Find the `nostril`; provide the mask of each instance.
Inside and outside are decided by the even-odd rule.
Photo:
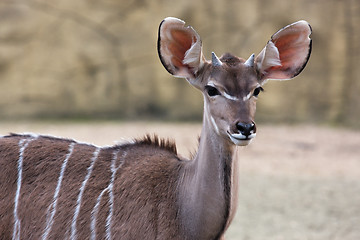
[[[248,136],[255,132],[255,130],[256,128],[254,123],[253,122],[251,123],[244,123],[238,122],[236,125],[237,130],[243,135],[246,136]]]

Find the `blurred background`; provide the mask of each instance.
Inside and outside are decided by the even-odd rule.
[[[292,81],[280,82],[268,82],[259,98],[256,117],[258,132],[255,141],[247,147],[239,149],[240,161],[240,195],[237,215],[227,234],[229,240],[360,240],[360,234],[360,66],[360,0],[237,0],[75,0],[0,0],[0,135],[12,132],[33,132],[67,137],[100,145],[105,145],[155,132],[162,136],[176,139],[180,154],[187,156],[197,147],[197,137],[200,133],[203,103],[201,94],[183,79],[175,78],[168,74],[159,61],[156,48],[158,26],[165,17],[172,16],[185,20],[187,24],[192,25],[202,38],[204,55],[209,59],[213,50],[219,57],[227,51],[245,59],[260,52],[273,33],[285,26],[301,19],[307,20],[312,26],[313,49],[308,65],[301,74]]]
[[[202,96],[182,79],[175,79],[166,72],[158,59],[156,47],[158,25],[164,17],[173,16],[183,19],[199,33],[203,41],[204,54],[209,60],[212,50],[220,56],[227,51],[244,58],[261,51],[272,34],[282,27],[301,19],[307,20],[313,28],[313,51],[309,62],[303,73],[294,80],[285,83],[271,82],[265,86],[266,93],[261,95],[258,105],[257,121],[272,122],[304,122],[336,125],[360,128],[360,106],[360,69],[357,65],[360,59],[360,2],[356,0],[308,0],[286,1],[280,0],[226,1],[208,0],[188,1],[160,0],[76,0],[1,0],[0,5],[0,120],[25,119],[120,119],[202,120]]]

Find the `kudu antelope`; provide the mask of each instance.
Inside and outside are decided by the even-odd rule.
[[[256,100],[265,82],[270,79],[291,79],[301,72],[308,61],[311,49],[311,28],[307,22],[299,21],[285,27],[274,34],[256,58],[253,54],[247,61],[227,53],[219,59],[213,52],[211,62],[204,58],[200,37],[192,27],[186,27],[182,20],[169,17],[160,22],[158,38],[158,51],[160,59],[166,70],[176,77],[186,78],[189,82],[203,93],[204,99],[203,125],[198,150],[191,160],[187,160],[177,155],[175,145],[171,142],[147,136],[140,140],[110,147],[99,147],[66,139],[28,134],[19,135],[13,134],[0,137],[0,239],[218,239],[222,239],[234,215],[237,201],[237,161],[235,152],[236,146],[246,146],[256,135],[256,126],[254,120]]]

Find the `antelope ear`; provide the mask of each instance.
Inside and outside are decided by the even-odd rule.
[[[298,75],[303,70],[307,63],[310,56],[312,41],[309,37],[312,31],[310,26],[306,21],[302,20],[285,27],[274,34],[271,39],[255,59],[255,63],[257,70],[260,75],[261,81],[263,82],[268,79],[279,80],[283,80],[290,79]]]
[[[158,35],[158,51],[159,57],[163,65],[169,73],[177,77],[187,78],[189,80],[195,79],[198,71],[203,67],[205,60],[202,51],[202,45],[200,37],[191,26],[185,27],[185,22],[179,19],[171,17],[167,17],[161,22]]]

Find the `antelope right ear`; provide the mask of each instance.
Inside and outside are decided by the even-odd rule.
[[[261,85],[268,79],[279,80],[285,80],[290,79],[298,75],[303,70],[307,63],[311,52],[311,42],[310,35],[312,31],[310,26],[306,21],[302,20],[287,26],[275,33],[265,47],[255,59],[255,65],[260,76]]]
[[[205,60],[202,51],[202,45],[200,37],[191,26],[185,27],[185,22],[179,19],[171,17],[167,17],[161,22],[158,35],[158,51],[159,57],[163,65],[169,73],[177,77],[185,78],[191,82],[195,79],[198,71],[204,66]]]

